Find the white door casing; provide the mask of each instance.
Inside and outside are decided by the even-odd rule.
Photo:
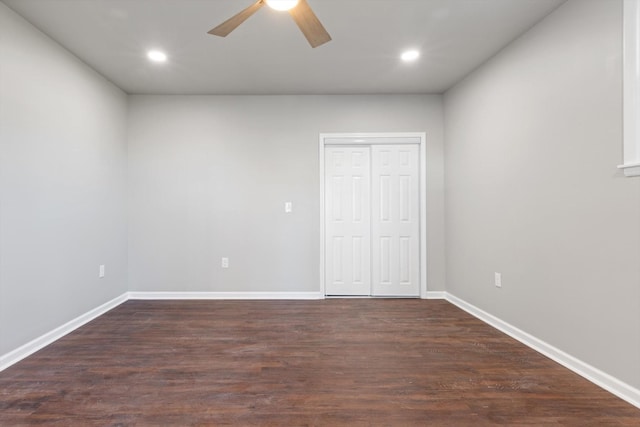
[[[394,171],[389,169],[384,173],[387,177],[376,183],[374,178],[369,183],[372,195],[371,199],[370,236],[377,232],[379,248],[374,248],[375,242],[369,239],[370,259],[374,256],[374,264],[369,264],[371,272],[387,280],[380,280],[377,286],[372,281],[367,291],[360,279],[356,288],[353,276],[349,295],[398,296],[414,296],[427,297],[426,222],[426,136],[424,132],[403,133],[321,134],[319,142],[320,176],[320,246],[320,292],[324,295],[348,295],[343,291],[332,289],[331,279],[337,287],[338,283],[332,278],[334,265],[333,240],[329,237],[332,226],[326,218],[334,214],[324,204],[333,203],[333,196],[330,202],[326,192],[332,192],[328,176],[331,148],[350,150],[360,148],[370,149],[371,161],[375,166],[374,155],[383,155],[381,150],[396,151],[397,160]],[[398,204],[396,218],[398,229],[395,233],[390,233],[382,227],[375,228],[376,212],[381,213],[381,193],[383,185],[388,185],[389,195],[394,194]],[[353,245],[336,258],[342,260],[343,275],[349,259],[345,254],[353,256]],[[375,269],[381,267],[379,260],[386,256],[389,268],[384,271]],[[364,237],[360,242],[364,243],[360,248],[365,252],[367,241]],[[407,195],[417,190],[413,198]],[[392,222],[394,217],[389,211],[389,218]],[[366,273],[355,278],[365,278]],[[344,247],[340,244],[336,244],[337,248]],[[345,196],[341,196],[340,200],[345,200]],[[411,147],[407,152],[407,144]],[[375,203],[376,196],[380,200]],[[411,234],[416,238],[408,238]],[[377,202],[377,208],[372,207]],[[348,237],[349,233],[342,233]]]

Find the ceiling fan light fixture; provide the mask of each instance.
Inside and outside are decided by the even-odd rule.
[[[288,11],[290,16],[299,28],[313,49],[330,41],[331,37],[313,11],[307,0],[255,0],[255,2],[208,32],[209,34],[221,37],[226,37],[239,26],[252,16],[260,9],[266,5],[276,10]]]
[[[298,4],[299,0],[265,0],[267,5],[273,9],[275,10],[282,11],[287,11],[293,8]]]

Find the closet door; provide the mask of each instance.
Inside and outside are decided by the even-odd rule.
[[[325,151],[325,291],[327,295],[360,296],[371,296],[371,216],[370,185],[371,169],[370,148],[366,146],[357,147],[337,146],[326,146]]]
[[[419,296],[420,290],[419,255],[419,147],[415,145],[373,145],[372,150],[372,218],[371,223],[372,257],[372,296]]]

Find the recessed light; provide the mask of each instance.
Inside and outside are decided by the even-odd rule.
[[[408,62],[417,60],[420,56],[420,52],[416,50],[409,50],[402,53],[401,58],[404,61]]]
[[[167,55],[163,52],[156,50],[150,50],[147,54],[147,56],[151,61],[160,63],[162,62],[166,62],[167,60]]]

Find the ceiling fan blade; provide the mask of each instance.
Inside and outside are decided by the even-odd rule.
[[[310,44],[313,48],[317,47],[331,40],[330,36],[309,5],[306,0],[299,0],[298,5],[289,11],[290,14]]]
[[[259,10],[265,4],[263,0],[258,0],[257,2],[243,10],[226,21],[209,31],[208,34],[217,35],[215,36],[225,37],[234,30],[246,20]]]

